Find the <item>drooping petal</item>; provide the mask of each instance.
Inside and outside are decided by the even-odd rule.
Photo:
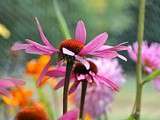
[[[25,40],[30,44],[31,44],[37,48],[38,49],[44,51],[48,53],[53,54],[58,51],[55,49],[53,49],[47,46],[44,46],[31,40],[27,39]]]
[[[45,51],[43,51],[39,49],[32,45],[33,46],[30,46],[26,49],[25,50],[26,53],[32,54],[45,55],[50,55],[52,54]]]
[[[6,88],[10,87],[14,87],[16,85],[14,83],[8,80],[0,80],[0,89],[2,87]]]
[[[56,90],[64,86],[64,83],[65,79],[63,78],[64,79],[60,80],[54,88]]]
[[[114,58],[118,56],[118,53],[115,51],[105,50],[101,50],[103,51],[97,51],[89,54],[93,56],[100,57],[110,59]]]
[[[41,39],[45,45],[50,47],[53,48],[54,48],[52,44],[50,43],[46,37],[40,24],[37,18],[38,17],[35,18],[37,25],[37,26]]]
[[[115,84],[112,80],[108,79],[105,77],[98,75],[95,76],[98,81],[99,79],[99,82],[107,86],[113,90],[114,91],[118,91],[119,90],[119,86]]]
[[[72,94],[74,91],[75,93],[75,91],[77,88],[80,82],[81,81],[75,81],[72,85],[70,89],[69,90],[69,94]]]
[[[97,57],[99,57],[111,59],[117,57],[121,58],[122,60],[127,61],[127,58],[119,54],[116,50],[108,49],[102,49],[104,50],[99,50],[95,52],[89,54]]]
[[[104,32],[104,33],[101,34],[97,36],[90,42],[86,45],[84,47],[80,52],[80,54],[83,54],[81,55],[86,54],[87,54],[91,52],[95,51],[103,45],[104,45],[108,37],[108,34]]]
[[[49,60],[49,61],[43,69],[38,79],[37,83],[38,87],[39,85],[40,87],[43,82],[43,79],[45,76],[50,66],[51,62],[51,60]]]
[[[47,76],[52,77],[61,77],[65,76],[65,67],[61,68],[63,67],[59,68],[58,68],[51,70],[49,70],[46,74]]]
[[[10,97],[10,93],[7,89],[0,87],[0,95],[4,95],[5,96]]]
[[[12,51],[23,50],[29,47],[31,45],[29,44],[25,44],[17,42],[14,44],[13,45],[11,48]]]
[[[78,120],[78,116],[79,110],[77,109],[75,109],[66,113],[61,117],[57,120]]]
[[[104,45],[98,49],[101,50],[105,50],[106,49],[114,51],[119,51],[128,50],[130,48],[124,44],[127,44],[127,42],[122,42],[124,43],[121,43],[117,45],[114,46]]]
[[[0,87],[13,87],[19,85],[23,85],[26,83],[22,80],[17,79],[15,78],[11,77],[9,78],[4,78],[0,80]]]
[[[75,32],[75,36],[76,40],[79,40],[83,43],[87,42],[86,41],[86,30],[85,25],[83,21],[78,21]]]

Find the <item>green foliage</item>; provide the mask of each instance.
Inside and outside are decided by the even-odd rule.
[[[58,22],[56,16],[56,12],[54,8],[53,1],[51,0],[0,0],[1,4],[0,5],[0,23],[5,24],[11,32],[11,37],[5,41],[3,38],[0,38],[0,52],[1,50],[0,58],[1,56],[0,63],[0,68],[4,68],[5,64],[1,64],[11,60],[10,55],[10,51],[9,49],[15,41],[20,41],[24,42],[24,38],[31,38],[36,41],[40,42],[34,21],[34,17],[38,17],[39,20],[45,32],[48,39],[57,47],[59,43],[64,37],[59,28]],[[130,5],[135,4],[131,0],[125,1],[127,0],[120,0],[116,1],[110,0],[83,0],[79,1],[73,0],[58,0],[59,4],[60,4],[60,8],[66,20],[73,37],[76,22],[80,19],[85,21],[87,28],[88,36],[88,41],[96,35],[101,32],[106,31],[109,33],[110,43],[116,43],[116,42],[120,43],[119,39],[116,39],[117,35],[121,34],[125,30],[129,29],[132,26],[133,20],[131,15],[129,15],[129,11]]]

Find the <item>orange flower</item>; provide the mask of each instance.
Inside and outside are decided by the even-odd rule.
[[[51,57],[47,55],[43,55],[38,58],[39,59],[34,59],[30,61],[26,64],[26,73],[33,76],[35,79],[39,79],[38,78],[40,75],[43,69],[49,61],[50,61]],[[46,76],[47,77],[44,77],[42,84],[43,86],[46,82],[47,80],[51,86],[55,86],[56,84],[56,80],[54,78],[50,78]],[[48,69],[53,69],[53,67],[51,67]]]
[[[18,112],[16,116],[15,120],[49,120],[48,117],[48,116],[42,105],[39,103],[33,103],[32,105],[28,106],[25,107]]]
[[[75,93],[73,93],[68,96],[69,103],[74,105],[75,103]]]
[[[11,90],[11,93],[12,97],[3,96],[2,98],[5,103],[12,106],[18,106],[23,107],[27,105],[31,102],[32,102],[31,98],[32,94],[32,91],[30,90],[28,90],[23,87],[18,87],[16,88]]]
[[[43,69],[50,60],[50,56],[44,55],[40,56],[38,59],[34,59],[28,62],[26,66],[26,72],[29,74],[37,76],[35,77],[39,76]]]

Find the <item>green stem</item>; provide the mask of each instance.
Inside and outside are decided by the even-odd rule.
[[[64,35],[64,36],[66,39],[70,39],[71,38],[71,34],[70,33],[67,25],[64,17],[60,10],[57,0],[53,0],[53,3],[56,15],[59,23],[60,27],[61,30]]]
[[[8,106],[4,104],[3,106],[4,108],[3,107],[3,112],[5,120],[9,120],[10,118],[10,116],[8,112],[10,112],[8,110]]]
[[[107,110],[104,115],[105,120],[108,120],[108,117]]]
[[[63,94],[63,113],[64,115],[67,111],[68,105],[68,93],[69,85],[70,77],[73,65],[74,61],[73,59],[69,58],[67,60],[66,72],[65,76],[65,80]]]
[[[44,93],[42,88],[38,88],[37,91],[38,89],[38,93],[40,101],[42,102],[45,107],[46,108],[51,120],[54,120],[54,116],[52,108],[48,100],[47,99],[46,95]]]
[[[143,80],[142,85],[143,85],[148,82],[149,82],[160,75],[160,70],[156,70],[154,71],[150,74]]]
[[[139,9],[138,24],[138,35],[137,33],[138,39],[138,57],[136,71],[136,82],[137,80],[136,84],[137,86],[136,91],[137,89],[136,93],[135,112],[133,113],[133,117],[137,120],[141,119],[140,118],[141,106],[142,90],[142,86],[143,87],[141,83],[142,83],[142,60],[141,56],[142,52],[142,45],[144,33],[144,25],[145,9],[145,0],[139,0]]]
[[[52,90],[53,99],[54,103],[54,108],[56,108],[56,112],[54,112],[55,114],[55,118],[58,118],[58,113],[62,110],[60,108],[62,107],[58,107],[56,106],[61,106],[59,102],[60,100],[59,99],[59,95],[58,97],[57,91]]]
[[[82,80],[82,85],[81,96],[80,107],[80,111],[79,118],[82,120],[83,120],[83,115],[84,109],[85,99],[87,87],[87,81],[85,79],[83,82]]]

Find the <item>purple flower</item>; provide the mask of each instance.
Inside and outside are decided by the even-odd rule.
[[[158,43],[153,43],[149,45],[146,41],[144,43],[143,41],[142,48],[142,63],[145,71],[150,74],[151,73],[155,70],[158,69],[160,69],[160,44]],[[135,42],[131,48],[133,48],[128,50],[128,51],[131,58],[132,59],[136,62],[137,62],[138,46],[137,42],[136,44]],[[158,77],[154,80],[153,84],[154,83],[156,88],[160,90],[160,77]]]
[[[75,109],[66,113],[61,117],[57,120],[78,120],[78,114],[79,110],[77,109]]]
[[[0,79],[0,94],[2,95],[9,96],[10,95],[9,88],[16,87],[18,85],[22,85],[25,83],[21,80],[18,80],[14,78],[4,78]]]
[[[115,92],[110,89],[104,85],[102,84],[98,85],[100,86],[88,86],[87,92],[86,95],[85,103],[84,108],[85,113],[89,113],[92,117],[93,118],[97,118],[99,117],[106,112],[110,107],[110,105],[113,100]],[[121,67],[116,59],[114,60],[110,60],[102,58],[103,59],[93,59],[92,62],[93,62],[97,65],[99,72],[98,72],[100,75],[107,76],[120,88],[123,84],[125,81],[123,76],[122,73],[123,72]],[[80,91],[77,91],[76,94],[76,101],[81,101],[80,100]],[[79,106],[78,104],[76,105]],[[80,102],[76,102],[78,103]]]

